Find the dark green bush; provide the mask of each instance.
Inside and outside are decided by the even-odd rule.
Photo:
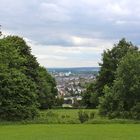
[[[140,120],[140,103],[137,103],[131,110],[131,114],[133,119]]]
[[[90,115],[90,119],[94,119],[95,115],[95,112],[91,112]]]
[[[89,120],[89,116],[88,113],[87,113],[84,111],[79,111],[78,113],[78,117],[81,123],[83,123]]]

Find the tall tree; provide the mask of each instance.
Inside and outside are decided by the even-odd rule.
[[[57,92],[54,78],[52,78],[50,74],[49,75],[45,68],[40,67],[39,64],[36,59],[31,53],[31,49],[26,43],[23,39],[17,36],[9,36],[1,39],[0,40],[0,115],[1,113],[0,118],[8,120],[10,119],[13,120],[17,120],[31,118],[35,117],[37,113],[37,110],[39,106],[39,104],[43,104],[41,99],[39,98],[41,97],[45,97],[45,99],[43,98],[44,104],[49,104],[49,107],[53,104],[55,96]]]
[[[13,42],[14,37],[5,37],[7,38],[0,39],[0,117],[1,119],[10,120],[20,120],[29,118],[33,118],[36,116],[37,112],[38,105],[37,100],[37,92],[36,83],[27,75],[25,73],[26,66],[24,65],[26,61],[30,61],[23,57],[20,53],[20,52],[15,46]]]
[[[39,63],[37,61],[35,56],[31,54],[31,49],[26,43],[23,39],[17,36],[9,36],[7,37],[2,39],[2,45],[6,47],[6,50],[11,48],[12,49],[16,51],[20,57],[20,59],[23,59],[25,60],[23,61],[20,60],[20,65],[22,68],[22,72],[24,72],[24,74],[31,78],[33,81],[38,82],[38,71]],[[12,59],[11,62],[13,62]],[[14,62],[13,64],[15,64]]]
[[[97,77],[96,81],[93,87],[90,88],[90,93],[88,87],[85,93],[87,97],[87,101],[93,104],[96,104],[96,106],[99,102],[99,97],[103,96],[104,94],[104,90],[105,86],[107,86],[111,87],[115,79],[116,71],[121,60],[128,52],[131,52],[135,50],[137,50],[139,49],[130,42],[127,42],[124,38],[120,40],[118,44],[114,45],[114,46],[110,51],[109,49],[105,51],[104,52],[102,55],[102,63],[98,64],[100,65],[100,69],[99,74]],[[92,84],[91,85],[92,87]]]
[[[115,75],[117,67],[118,67],[119,63],[124,56],[129,52],[134,51],[132,50],[136,50],[139,49],[130,42],[128,42],[123,38],[124,39],[120,40],[118,44],[114,46],[111,50],[104,51],[103,55],[102,56],[102,63],[100,63],[101,71],[100,69],[99,76],[97,78],[96,90],[99,95],[103,95],[103,90],[105,85],[112,86],[113,80],[115,79]]]
[[[130,52],[134,50],[135,50],[139,49],[130,42],[128,42],[123,38],[124,39],[120,40],[118,44],[114,46],[111,50],[104,51],[103,55],[102,56],[102,63],[100,63],[100,67],[101,67],[99,74],[99,76],[97,78],[96,87],[95,89],[98,95],[103,95],[103,90],[105,85],[112,86],[112,84],[115,78],[115,74],[118,66],[121,60],[127,53],[128,52]]]
[[[140,119],[140,54],[138,51],[134,51],[132,52],[130,54],[130,52],[122,59],[117,69],[116,76],[116,78],[114,82],[112,87],[106,87],[105,94],[105,96],[101,99],[100,112],[102,114],[111,117],[130,118],[136,119]]]

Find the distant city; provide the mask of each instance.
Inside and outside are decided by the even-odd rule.
[[[49,68],[48,70],[51,74],[56,80],[58,92],[58,96],[62,96],[67,100],[69,98],[76,98],[80,100],[81,96],[81,94],[85,91],[86,87],[87,84],[95,81],[96,77],[97,76],[100,69],[99,67],[84,67],[80,68]]]

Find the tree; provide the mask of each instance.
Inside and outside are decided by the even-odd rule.
[[[100,112],[102,114],[106,116],[113,117],[125,118],[140,119],[140,76],[140,54],[138,51],[134,51],[132,52],[130,54],[130,52],[122,59],[117,69],[116,76],[116,78],[114,82],[112,87],[108,87],[106,91],[105,89],[105,96],[101,99]]]
[[[14,68],[16,63],[18,67],[19,66],[21,67],[18,69],[22,70],[22,72],[30,78],[37,83],[38,83],[38,71],[39,63],[37,61],[35,56],[31,54],[31,49],[26,43],[23,39],[17,36],[8,36],[2,39],[1,40],[2,46],[6,47],[5,48],[5,51],[10,50],[12,51],[8,53],[12,53],[11,54],[13,53],[13,55],[12,57],[14,57],[14,53],[13,52],[12,49],[15,50],[15,56],[17,53],[19,57],[20,56],[17,60],[14,61],[19,61],[19,63],[13,62],[12,58],[11,61],[12,65],[9,66]],[[21,60],[22,59],[24,59],[24,61]],[[9,57],[9,55],[6,56]],[[20,57],[20,60],[19,59]]]
[[[39,107],[39,102],[41,105],[43,104],[49,108],[53,104],[56,93],[57,93],[55,81],[51,76],[46,70],[46,69],[39,66],[39,64],[36,59],[31,53],[31,49],[26,43],[23,39],[17,36],[9,36],[1,39],[0,40],[0,119],[11,120],[18,120],[29,119],[33,118],[37,115],[37,111]]]
[[[35,83],[34,83],[18,70],[11,68],[13,69],[8,69],[0,67],[0,118],[6,120],[17,120],[30,119],[34,118],[37,114],[37,105],[38,107],[37,100],[37,95],[35,94],[36,88]]]
[[[86,93],[90,94],[86,96],[88,96],[87,98],[88,102],[90,102],[94,103],[94,101],[97,106],[99,102],[99,98],[104,95],[104,87],[106,86],[111,87],[113,82],[115,79],[116,71],[121,60],[128,52],[131,52],[135,50],[137,50],[139,49],[130,42],[128,42],[124,39],[121,39],[118,44],[114,45],[114,47],[110,50],[106,50],[102,55],[102,63],[98,64],[100,65],[100,70],[95,83],[94,88],[91,89],[90,93],[89,93],[88,92],[88,88]],[[92,99],[91,97],[92,95]]]
[[[104,51],[103,55],[102,56],[102,61],[104,62],[100,63],[101,70],[99,72],[99,77],[98,75],[95,89],[98,95],[101,96],[105,93],[103,93],[104,87],[105,85],[112,86],[112,84],[115,78],[116,71],[121,60],[127,53],[128,52],[130,52],[134,50],[138,50],[139,49],[130,42],[128,42],[123,38],[124,39],[120,40],[118,44],[114,46],[111,50]]]
[[[38,95],[37,92],[37,88],[36,84],[31,77],[32,76],[31,74],[27,74],[26,72],[28,68],[25,63],[30,62],[30,61],[19,48],[23,48],[23,47],[27,48],[28,52],[28,56],[29,55],[31,54],[28,47],[25,43],[22,38],[11,36],[9,36],[4,38],[0,39],[0,115],[1,113],[0,118],[6,120],[18,120],[29,119],[34,118],[37,114],[37,110],[38,106],[37,99]],[[21,43],[15,43],[19,41]]]

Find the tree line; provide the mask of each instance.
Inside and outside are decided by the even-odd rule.
[[[133,45],[132,43],[127,41],[123,38],[123,39],[119,41],[119,43],[114,45],[112,49],[105,50],[103,54],[102,55],[102,63],[100,63],[100,69],[99,74],[95,82],[88,85],[86,91],[83,95],[83,100],[84,106],[85,104],[87,108],[99,108],[99,111],[100,115],[109,117],[110,118],[115,118],[136,119],[140,119],[140,53],[137,46]]]

